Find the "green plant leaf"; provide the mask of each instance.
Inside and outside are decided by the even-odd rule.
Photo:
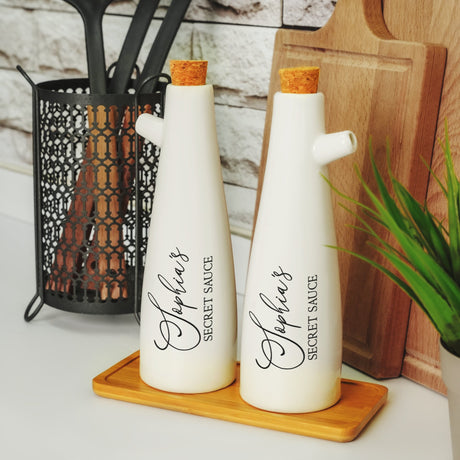
[[[371,225],[362,217],[348,208],[340,204],[343,208],[349,212],[355,219],[363,225],[363,227],[360,227],[352,225],[348,226],[351,228],[354,228],[362,232],[367,234],[372,237],[382,245],[382,246],[398,255],[401,259],[407,260],[405,254],[398,250],[398,249],[391,245],[379,235]],[[387,228],[385,224],[381,220],[374,216],[371,217],[371,220],[381,225],[385,228]]]
[[[401,204],[406,210],[406,214],[410,219],[417,234],[417,239],[420,243],[427,251],[433,259],[437,260],[447,272],[451,272],[452,268],[450,257],[450,251],[449,246],[437,224],[433,219],[430,213],[419,204],[399,181],[393,180],[393,188]]]
[[[399,277],[382,265],[371,259],[365,256],[342,247],[332,246],[327,246],[341,251],[349,254],[359,259],[364,261],[379,270],[383,273],[402,289],[405,293],[417,303],[421,301],[420,300],[417,295],[407,283]],[[378,250],[382,248],[374,247]]]
[[[430,174],[435,180],[440,188],[443,194],[447,197],[447,190],[446,188],[434,171],[431,167],[426,161],[425,158],[421,157],[420,158],[420,159],[424,164],[427,168]]]
[[[386,275],[423,309],[440,333],[447,347],[460,353],[460,183],[454,171],[454,167],[446,127],[446,140],[443,146],[446,166],[446,186],[443,186],[430,167],[430,172],[438,183],[446,197],[448,209],[447,224],[430,213],[426,204],[420,204],[393,174],[389,159],[389,149],[387,149],[387,165],[389,180],[388,187],[376,164],[371,145],[369,151],[372,168],[377,187],[375,193],[364,179],[356,165],[355,172],[360,183],[370,201],[368,206],[333,189],[353,205],[362,211],[362,215],[344,206],[353,216],[359,224],[351,227],[366,234],[370,238],[369,245],[383,257],[398,274],[371,258],[343,248],[338,248],[368,263]],[[379,228],[389,231],[397,244],[390,243],[386,237],[380,236]]]
[[[375,211],[371,208],[356,200],[337,189],[325,175],[321,174],[321,176],[327,183],[334,192],[335,193],[340,197],[348,201],[354,205],[363,209],[371,215],[376,215]],[[349,209],[344,206],[343,207],[348,210]]]
[[[448,227],[450,242],[450,251],[451,255],[453,276],[456,281],[460,283],[460,230],[459,201],[460,203],[459,182],[455,174],[455,172],[450,147],[447,128],[447,122],[445,128],[446,132],[445,143],[443,147],[446,166],[448,220]]]
[[[371,145],[369,153],[373,172],[377,184],[378,190],[384,206],[386,207],[398,226],[402,229],[409,230],[405,216],[401,213],[395,201],[391,196],[382,176],[379,171],[375,162],[375,158],[373,152]],[[361,175],[359,175],[361,181],[363,184],[363,179]],[[389,171],[391,174],[391,170],[389,167]],[[387,151],[387,157],[388,155],[388,149]]]
[[[456,305],[460,304],[460,290],[457,283],[453,280],[445,270],[411,238],[406,235],[392,220],[392,217],[384,207],[380,205],[381,214],[385,216],[385,221],[388,223],[390,230],[396,238],[403,251],[410,262],[425,279],[432,283],[438,292],[442,292],[449,305]]]
[[[380,218],[395,237],[398,243],[410,261],[426,279],[432,279],[437,285],[441,284],[446,291],[446,296],[456,301],[460,302],[460,293],[458,293],[451,287],[456,283],[452,283],[445,271],[441,269],[425,251],[413,240],[412,235],[407,233],[407,225],[403,225],[403,229],[398,225],[401,221],[390,212],[394,210],[393,206],[390,211],[376,196],[365,182],[361,176],[359,176],[361,183],[372,202]],[[395,213],[399,216],[399,210]]]
[[[452,324],[456,315],[444,298],[437,290],[433,288],[427,280],[411,267],[404,263],[397,257],[390,253],[382,251],[385,256],[401,274],[415,294],[414,301],[422,308],[438,331],[442,335],[446,334],[447,325]],[[458,323],[460,326],[460,318],[457,318]]]

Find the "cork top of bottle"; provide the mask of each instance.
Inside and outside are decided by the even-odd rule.
[[[281,85],[281,90],[283,93],[306,94],[311,94],[317,92],[319,76],[319,67],[313,66],[305,66],[301,67],[285,68],[279,70]]]
[[[206,84],[207,68],[208,61],[204,60],[170,60],[170,67],[172,84],[178,86],[197,86]]]

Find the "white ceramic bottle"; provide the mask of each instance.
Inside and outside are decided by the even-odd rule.
[[[197,393],[213,391],[231,384],[235,378],[236,318],[236,298],[232,250],[215,125],[213,89],[211,85],[193,83],[189,85],[175,84],[175,77],[171,66],[173,84],[167,85],[164,120],[144,113],[139,117],[135,127],[138,133],[162,148],[160,158],[151,218],[142,293],[140,336],[140,376],[145,383],[160,390],[182,393]],[[193,68],[207,61],[174,61],[177,67]]]
[[[274,95],[272,122],[265,175],[250,257],[244,306],[241,358],[240,396],[249,404],[265,410],[287,413],[302,413],[320,410],[335,404],[340,397],[342,338],[341,305],[337,250],[325,247],[336,243],[330,188],[322,175],[327,176],[327,163],[356,151],[356,137],[349,131],[325,135],[323,94],[292,94],[279,92]]]

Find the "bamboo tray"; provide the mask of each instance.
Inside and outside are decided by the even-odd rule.
[[[339,402],[331,408],[317,412],[305,414],[284,414],[267,412],[254,408],[243,401],[239,394],[239,371],[236,381],[228,387],[215,392],[191,395],[168,393],[150,387],[141,380],[139,374],[139,350],[102,373],[93,379],[93,390],[97,395],[109,398],[223,420],[307,436],[342,442],[346,442],[354,440],[386,401],[388,391],[386,387],[371,383],[342,379],[342,396]]]

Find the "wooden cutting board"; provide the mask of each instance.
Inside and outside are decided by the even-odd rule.
[[[399,39],[439,43],[446,47],[448,55],[445,71],[444,83],[441,100],[437,130],[437,138],[444,139],[444,119],[448,120],[450,142],[458,171],[460,171],[460,113],[459,109],[460,97],[460,10],[458,0],[383,0],[385,22],[389,30]],[[438,391],[445,392],[439,367],[439,349],[438,334],[417,305],[412,305],[406,344],[406,354],[404,358],[403,374],[414,380]],[[446,209],[443,197],[434,181],[430,179],[428,188],[427,201],[430,208],[440,216],[446,216]],[[434,147],[432,167],[439,177],[444,177],[444,168],[443,155],[440,146],[437,142]]]
[[[318,31],[278,30],[274,49],[259,181],[258,198],[263,183],[272,111],[273,94],[279,90],[278,68],[305,65],[319,65],[321,69],[319,87],[326,97],[326,128],[328,132],[350,129],[354,131],[359,143],[358,153],[334,163],[329,167],[331,182],[341,190],[363,201],[365,197],[353,171],[353,164],[357,164],[366,179],[371,177],[368,147],[370,135],[377,161],[384,168],[386,158],[385,147],[387,138],[391,145],[391,161],[394,172],[418,198],[424,198],[429,175],[419,156],[430,162],[446,57],[445,47],[394,40],[384,25],[380,0],[338,0],[334,13],[327,24]],[[343,253],[339,253],[344,323],[344,361],[378,378],[400,376],[410,305],[409,299],[381,273],[362,262]],[[365,235],[349,228],[357,223],[353,217],[338,207],[334,196],[335,214],[338,244],[352,250],[375,255],[367,246]],[[290,157],[286,151],[286,162]]]

